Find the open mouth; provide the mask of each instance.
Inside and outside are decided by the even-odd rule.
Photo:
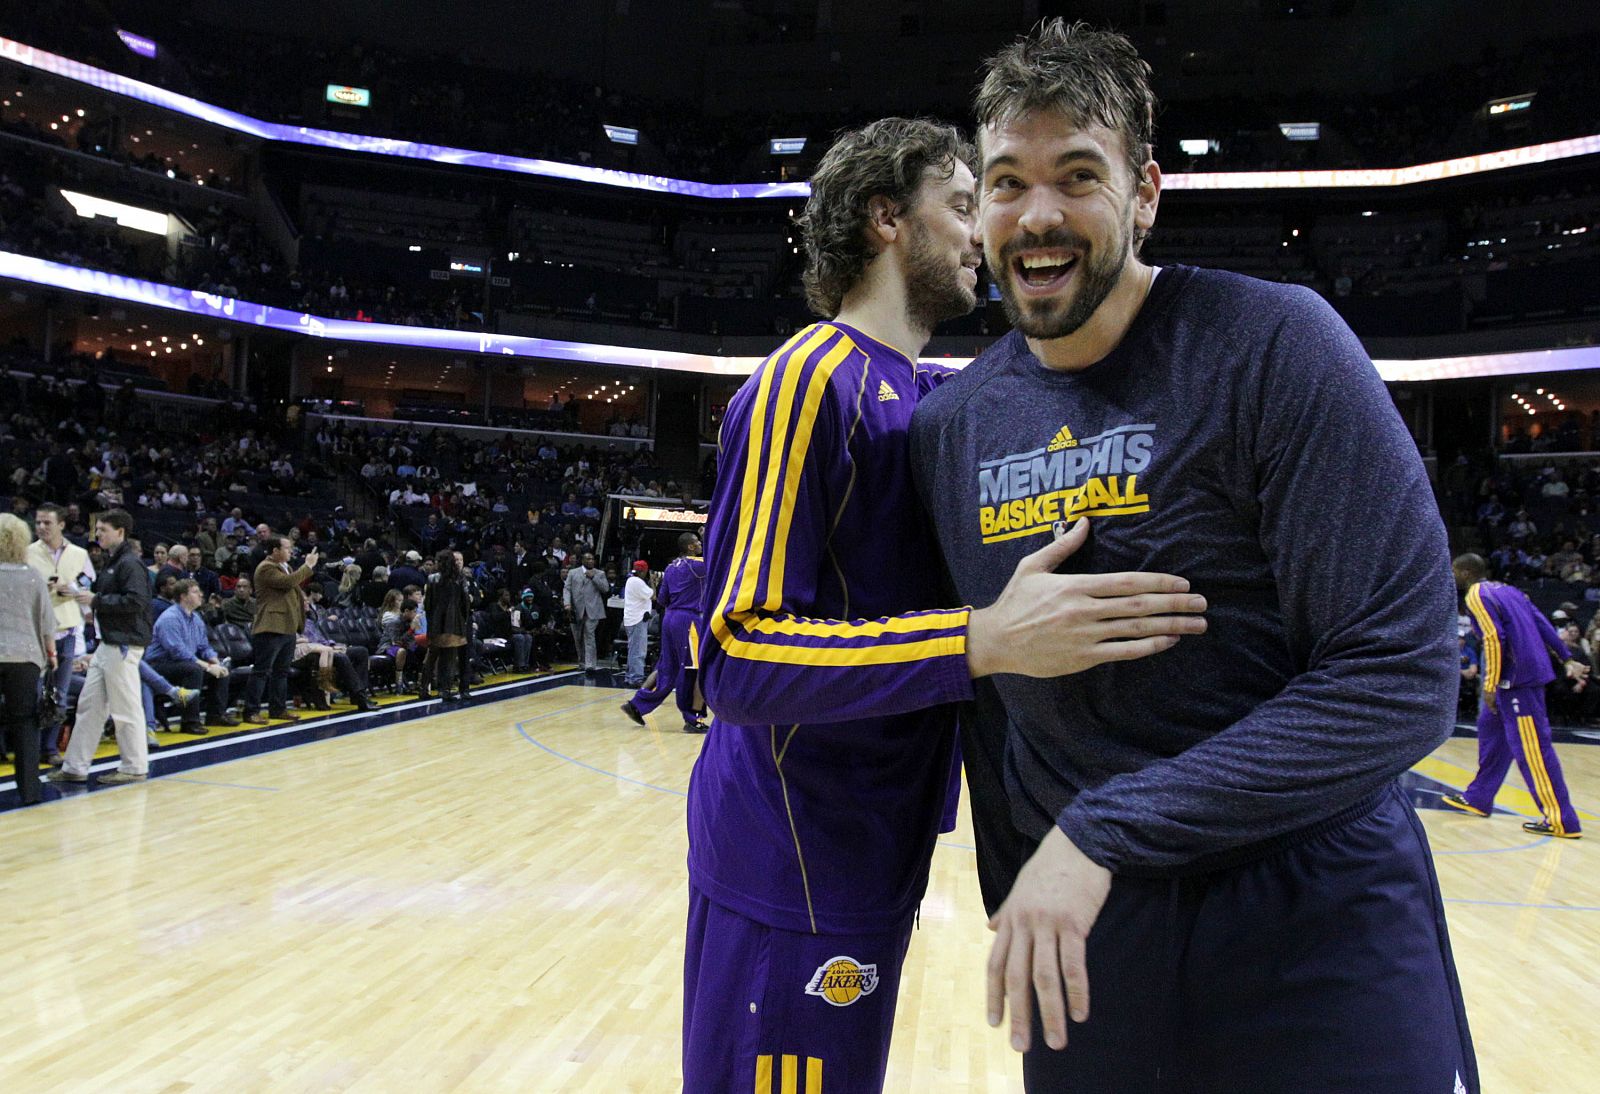
[[[1067,279],[1075,268],[1080,256],[1074,252],[1034,252],[1020,255],[1013,261],[1012,267],[1017,280],[1028,289],[1037,292],[1048,292],[1060,287]]]

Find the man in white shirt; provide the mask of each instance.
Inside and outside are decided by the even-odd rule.
[[[625,583],[622,624],[628,643],[628,660],[624,685],[637,688],[643,683],[648,642],[648,629],[654,592],[649,582],[649,563],[642,559],[634,562],[632,572]]]
[[[55,688],[60,711],[66,708],[74,658],[86,652],[83,645],[84,614],[73,594],[92,585],[96,575],[86,550],[65,539],[66,513],[60,506],[48,503],[38,506],[35,515],[35,528],[38,539],[27,548],[27,561],[47,582],[56,619],[55,637],[57,658],[55,673],[45,683]],[[41,756],[53,764],[60,760],[56,736],[59,726],[41,726]]]

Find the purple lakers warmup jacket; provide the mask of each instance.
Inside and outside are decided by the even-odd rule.
[[[657,604],[663,609],[689,610],[698,614],[704,610],[705,564],[703,558],[681,557],[672,561],[665,567],[656,595]]]
[[[824,323],[803,329],[763,363],[730,403],[721,431],[721,467],[707,526],[707,606],[701,650],[701,683],[715,718],[691,779],[688,808],[690,880],[713,901],[774,928],[824,933],[870,932],[896,924],[913,910],[923,894],[950,776],[954,743],[953,710],[929,710],[973,694],[965,656],[968,610],[940,610],[936,548],[912,489],[907,433],[917,400],[944,376],[843,325]]]
[[[1573,659],[1573,655],[1552,625],[1520,589],[1497,582],[1483,581],[1470,586],[1465,596],[1470,618],[1481,639],[1483,648],[1483,688],[1490,693],[1499,688],[1542,687],[1556,678],[1550,654],[1557,654],[1563,661]]]

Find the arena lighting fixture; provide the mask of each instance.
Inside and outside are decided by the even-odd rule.
[[[167,214],[141,208],[64,189],[59,192],[73,207],[79,216],[88,219],[103,216],[114,218],[120,226],[162,236],[167,235],[168,219]]]
[[[0,58],[144,102],[261,139],[461,165],[624,188],[715,199],[804,198],[810,194],[807,182],[712,184],[485,152],[267,122],[0,37]],[[1590,136],[1400,168],[1248,172],[1172,173],[1163,176],[1163,189],[1228,190],[1304,188],[1371,188],[1407,185],[1599,153],[1600,134]]]
[[[417,327],[331,318],[78,267],[0,250],[0,277],[184,314],[209,320],[233,322],[338,342],[419,348],[454,353],[492,354],[536,360],[742,377],[751,375],[765,358],[756,356],[723,356],[492,333]],[[1537,374],[1600,369],[1600,346],[1428,359],[1387,359],[1374,362],[1381,378],[1388,382],[1413,382],[1442,379]],[[971,358],[939,357],[928,360],[959,369],[971,362]]]
[[[144,57],[152,59],[157,56],[158,47],[152,40],[125,30],[119,29],[115,32],[125,46],[133,52]]]
[[[632,146],[639,144],[639,130],[635,128],[604,124],[602,128],[608,140],[613,143]]]
[[[366,108],[371,107],[371,93],[369,89],[345,85],[327,84],[325,96],[327,102],[339,105]]]

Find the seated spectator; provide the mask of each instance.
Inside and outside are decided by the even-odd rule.
[[[351,559],[344,566],[333,600],[334,607],[349,608],[357,606],[360,586],[363,573],[362,568]]]
[[[180,543],[175,543],[168,547],[165,563],[161,565],[157,572],[157,582],[163,575],[170,575],[176,580],[181,580],[189,576],[188,569],[188,551],[186,546]]]
[[[150,602],[148,610],[152,624],[163,614],[175,605],[175,589],[179,579],[168,571],[157,578],[155,593]]]
[[[241,575],[237,579],[232,595],[221,599],[214,604],[209,604],[204,615],[212,624],[229,623],[239,627],[248,635],[253,625],[256,606],[252,578]]]
[[[302,632],[298,637],[293,657],[295,663],[314,655],[317,660],[316,680],[313,692],[314,705],[321,710],[331,709],[332,692],[341,687],[360,711],[375,710],[367,696],[367,667],[369,652],[362,646],[349,646],[334,641],[327,633],[327,627],[335,617],[329,615],[323,605],[323,593],[319,586],[312,584],[306,591],[305,620]]]
[[[403,679],[409,654],[416,648],[412,633],[416,607],[406,601],[403,593],[397,589],[390,589],[386,594],[380,610],[380,626],[384,653],[395,661],[395,677],[397,686]]]
[[[169,549],[167,543],[156,543],[152,553],[152,562],[146,568],[150,575],[151,589],[155,590],[157,577],[166,563]]]
[[[176,583],[174,609],[166,611],[155,621],[151,642],[144,661],[167,681],[200,692],[204,702],[205,722],[226,726],[237,726],[240,720],[229,712],[230,672],[209,642],[204,621],[199,612],[204,593],[194,580],[185,579]],[[203,735],[206,731],[198,704],[191,703],[183,708],[181,732]]]

